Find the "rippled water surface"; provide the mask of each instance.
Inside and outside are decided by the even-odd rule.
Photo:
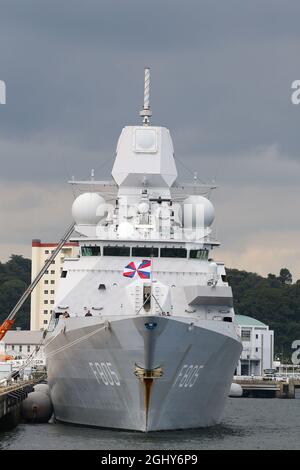
[[[159,449],[163,450],[178,449],[300,449],[300,399],[262,399],[237,398],[228,400],[222,424],[211,428],[183,431],[159,432],[146,434],[140,433],[89,428],[60,424],[21,424],[12,431],[0,432],[0,449],[104,449],[108,450],[119,449]]]

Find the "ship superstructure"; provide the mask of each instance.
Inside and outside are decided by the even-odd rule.
[[[212,260],[212,250],[220,244],[212,236],[211,225],[214,219],[214,208],[207,196],[211,187],[194,183],[185,186],[178,183],[173,145],[168,129],[150,125],[149,85],[150,81],[149,69],[145,69],[144,107],[140,114],[144,122],[139,126],[127,126],[121,131],[112,172],[113,181],[105,182],[93,180],[73,182],[82,192],[73,203],[72,212],[75,223],[75,233],[71,239],[80,245],[80,257],[65,259],[51,322],[45,345],[50,389],[56,418],[62,421],[104,427],[145,431],[207,426],[219,423],[242,346],[234,324],[234,313],[231,289],[227,283],[224,265]]]

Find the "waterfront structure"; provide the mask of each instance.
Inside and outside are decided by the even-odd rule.
[[[0,353],[10,356],[16,359],[27,359],[31,354],[37,350],[42,340],[43,332],[41,331],[22,330],[19,328],[15,330],[8,331],[5,336],[0,342]],[[43,363],[45,359],[44,356],[43,345],[35,356],[35,362],[42,361]]]
[[[210,426],[220,422],[242,346],[235,327],[232,291],[227,281],[224,263],[212,261],[212,251],[220,245],[212,234],[211,226],[214,219],[214,208],[209,198],[213,186],[200,184],[195,177],[191,184],[183,185],[178,182],[172,139],[167,128],[150,125],[149,86],[149,69],[145,70],[145,94],[142,125],[124,127],[120,136],[112,172],[113,181],[95,181],[93,172],[90,181],[71,182],[77,190],[83,192],[73,202],[72,213],[75,223],[75,234],[71,240],[79,245],[79,256],[65,258],[45,343],[49,387],[56,420],[65,422],[113,428],[149,431]]]
[[[264,370],[273,368],[274,354],[274,331],[269,329],[269,326],[251,317],[242,315],[236,315],[235,319],[242,342],[243,348],[238,364],[236,372],[236,375],[249,375],[261,376],[264,374]]]
[[[78,244],[73,242],[74,243],[66,243],[60,253],[52,263],[50,267],[33,291],[31,295],[30,329],[33,330],[47,329],[48,325],[53,309],[55,294],[55,289],[61,275],[63,268],[63,262],[66,257],[70,257],[77,256],[78,252]],[[33,280],[53,251],[57,247],[57,243],[42,243],[40,239],[34,239],[32,242],[32,265],[31,276]]]

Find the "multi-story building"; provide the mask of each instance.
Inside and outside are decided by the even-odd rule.
[[[265,369],[273,368],[274,352],[274,331],[269,330],[269,326],[251,317],[242,315],[236,315],[235,319],[243,344],[243,348],[236,372],[237,375],[255,375],[262,376]]]
[[[31,317],[30,326],[31,330],[39,330],[47,328],[53,308],[55,296],[55,289],[62,272],[64,259],[70,257],[74,257],[78,255],[78,244],[70,242],[65,244],[40,281],[33,291],[31,297]],[[32,241],[32,271],[31,273],[32,279],[36,276],[43,266],[46,261],[57,246],[57,243],[41,243],[42,240],[36,239]]]

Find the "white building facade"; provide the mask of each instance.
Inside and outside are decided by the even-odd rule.
[[[16,329],[18,330],[14,330],[8,331],[4,337],[0,342],[0,353],[5,355],[10,356],[15,359],[19,359],[23,360],[28,358],[33,352],[36,352],[39,347],[42,340],[43,332],[41,331],[32,331]],[[43,347],[41,347],[35,356],[35,360],[39,360],[43,362],[45,360],[44,356]]]
[[[273,367],[274,355],[274,331],[269,330],[269,326],[249,316],[236,315],[235,320],[243,345],[243,350],[237,368],[236,375],[249,375],[262,376],[265,369],[269,369]]]
[[[66,243],[38,284],[33,291],[31,297],[31,304],[30,327],[31,330],[43,330],[47,328],[53,308],[55,296],[55,289],[63,270],[63,263],[65,258],[77,256],[79,248],[77,243],[68,242],[70,243]],[[32,241],[32,269],[31,276],[33,280],[43,266],[46,261],[57,246],[57,243],[41,243],[41,240],[36,239]]]

